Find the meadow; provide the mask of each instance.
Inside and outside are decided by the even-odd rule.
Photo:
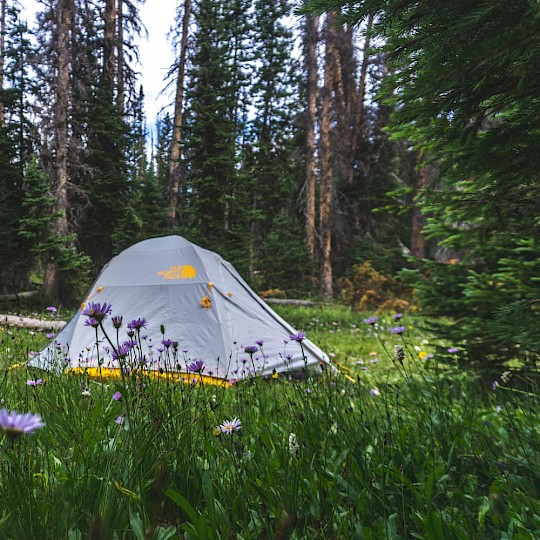
[[[540,457],[539,394],[535,376],[505,365],[495,374],[467,369],[461,349],[426,332],[421,315],[379,314],[376,321],[341,306],[280,307],[276,310],[330,355],[340,373],[319,369],[293,377],[256,378],[228,386],[158,382],[143,375],[102,383],[82,375],[53,375],[20,367],[13,369],[55,336],[4,326],[0,330],[0,427],[0,539],[134,539],[138,540],[197,539],[533,539],[540,538]],[[25,434],[6,425],[6,415],[12,411],[34,414]]]

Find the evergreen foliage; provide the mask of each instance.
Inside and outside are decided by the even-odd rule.
[[[540,9],[537,2],[522,0],[509,4],[500,0],[478,4],[469,2],[375,0],[347,4],[347,20],[357,22],[374,11],[378,14],[377,32],[385,41],[384,49],[390,61],[391,74],[386,81],[385,94],[393,109],[390,128],[394,137],[412,141],[431,160],[437,159],[440,167],[440,182],[431,186],[417,199],[427,217],[426,235],[439,245],[436,260],[415,261],[414,284],[419,290],[427,312],[453,317],[459,323],[448,330],[466,346],[471,358],[479,360],[517,354],[525,357],[534,351],[519,337],[521,331],[501,345],[500,322],[495,311],[521,298],[535,304],[539,294],[534,261],[538,259],[538,196],[540,153],[538,134],[540,115],[536,71],[540,58],[536,44],[539,33]],[[312,2],[316,9],[334,9],[334,4]]]

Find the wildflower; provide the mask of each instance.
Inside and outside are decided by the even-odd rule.
[[[405,352],[403,346],[397,344],[394,348],[394,358],[398,361],[402,363],[405,357]]]
[[[244,348],[244,352],[251,355],[257,352],[258,351],[258,347],[254,346],[247,346]]]
[[[91,395],[91,392],[89,388],[87,387],[86,387],[82,390],[81,395],[87,397]]]
[[[227,434],[231,434],[236,431],[240,431],[241,429],[241,421],[235,417],[233,420],[226,421],[222,423],[219,427],[221,431],[221,433]]]
[[[512,375],[513,374],[509,371],[504,371],[501,376],[501,381],[505,384],[507,384],[509,382]]]
[[[147,323],[146,319],[142,318],[138,318],[140,319],[135,319],[131,321],[127,324],[127,327],[132,330],[139,330],[142,328],[146,328]]]
[[[378,317],[374,316],[366,319],[364,319],[364,323],[368,325],[376,325],[374,324],[378,321]]]
[[[289,451],[291,455],[293,455],[297,456],[299,452],[299,447],[295,433],[290,433],[288,441],[289,445]]]
[[[423,351],[419,351],[418,353],[418,357],[421,359],[423,359],[427,358],[428,354],[427,352]]]
[[[84,325],[87,326],[91,326],[95,328],[97,328],[99,325],[99,321],[92,317],[88,317],[90,318],[86,319]]]
[[[392,315],[392,319],[397,320],[401,319],[403,317],[403,313],[396,313]]]
[[[377,396],[381,394],[377,388],[373,388],[371,389],[370,390],[370,395],[373,396]]]
[[[30,379],[26,381],[26,383],[28,386],[37,387],[37,386],[42,384],[43,382],[41,378],[37,379],[33,379],[35,380]]]
[[[53,333],[47,333],[46,336],[48,339],[53,339],[55,336],[55,334]]]
[[[307,395],[308,393],[308,395],[312,393],[312,392],[311,388],[306,388],[305,391]]]
[[[391,328],[391,330],[390,330],[392,334],[401,334],[405,332],[406,328],[405,326],[399,326],[397,327]]]
[[[502,408],[500,405],[497,405],[496,408],[496,412],[499,413],[501,412]]]
[[[5,433],[8,439],[12,442],[16,440],[20,436],[24,434],[29,434],[45,425],[39,415],[31,413],[20,414],[15,411],[9,412],[5,408],[0,411],[0,427]]]
[[[104,303],[102,304],[98,303],[90,302],[84,309],[82,313],[85,316],[90,317],[99,322],[103,321],[110,312],[112,307],[111,304]]]
[[[164,339],[163,341],[162,339],[162,344],[167,348],[169,348],[172,344],[172,340],[168,339]]]
[[[255,343],[260,347],[262,347],[264,342],[262,341],[264,340],[257,340]]]
[[[111,356],[113,360],[117,360],[125,358],[128,355],[132,348],[132,346],[131,342],[126,342],[119,346],[117,350],[113,351]]]
[[[498,381],[496,380],[495,381],[494,380],[492,384],[492,388],[495,392],[497,389],[500,385]]]
[[[301,331],[298,332],[298,333],[291,335],[290,336],[290,340],[293,341],[301,342],[304,340],[305,336],[305,332]]]
[[[123,396],[122,396],[121,392],[118,391],[113,394],[112,399],[115,401],[119,401],[121,400]]]
[[[451,354],[454,354],[459,352],[459,349],[456,347],[451,347],[447,349],[447,352]]]
[[[188,371],[190,372],[197,373],[201,373],[204,369],[204,361],[199,359],[191,363],[187,366]]]
[[[118,425],[122,425],[124,422],[125,418],[124,416],[121,416],[117,417],[115,421]]]
[[[50,306],[46,308],[46,310],[52,313],[56,313],[58,311],[56,307],[52,306]]]
[[[120,314],[120,316],[113,316],[111,319],[113,325],[115,329],[120,329],[122,325],[123,318]]]

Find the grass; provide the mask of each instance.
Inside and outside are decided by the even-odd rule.
[[[535,381],[521,378],[519,372],[497,378],[498,385],[454,367],[450,346],[422,332],[422,317],[406,317],[396,323],[389,314],[380,316],[375,327],[362,322],[369,314],[357,314],[338,306],[323,308],[279,307],[279,313],[329,353],[347,375],[313,374],[297,381],[253,379],[231,388],[166,384],[139,378],[104,385],[80,376],[56,376],[9,368],[49,342],[45,334],[5,328],[0,332],[0,398],[7,409],[40,414],[47,426],[12,442],[0,434],[0,538],[18,540],[23,538],[64,539],[285,539],[440,538],[531,539],[540,537],[540,431],[537,420],[540,407]],[[216,432],[216,426],[235,417],[241,419],[242,429],[229,435]],[[392,335],[388,329],[401,323],[407,327],[403,335]],[[394,346],[404,347],[404,363],[394,359]],[[42,384],[27,386],[27,379],[42,378]],[[111,398],[118,391],[123,399]]]

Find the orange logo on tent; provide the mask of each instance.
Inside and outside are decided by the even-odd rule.
[[[157,271],[158,276],[162,276],[166,280],[189,279],[195,278],[196,274],[196,270],[193,266],[189,265],[179,265],[175,266],[171,266],[168,270]]]

